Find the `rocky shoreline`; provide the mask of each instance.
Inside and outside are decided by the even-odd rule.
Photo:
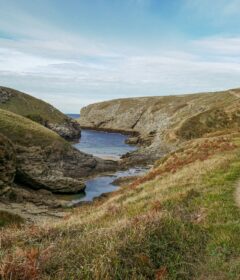
[[[110,128],[99,127],[91,126],[87,126],[81,125],[81,129],[93,130],[94,131],[99,131],[111,133],[119,133],[124,135],[128,135],[128,136],[132,137],[136,136],[135,137],[139,136],[139,132],[137,131],[129,130]],[[77,120],[80,126],[81,121],[82,120],[78,119]]]
[[[81,125],[81,129],[85,129],[89,130],[96,131],[111,133],[118,133],[129,136],[126,140],[125,143],[129,145],[132,145],[138,147],[138,149],[134,151],[130,152],[128,152],[120,157],[119,166],[119,170],[126,168],[133,167],[137,165],[144,166],[148,164],[152,164],[157,157],[152,154],[153,153],[146,155],[146,153],[144,148],[149,143],[148,139],[143,139],[140,132],[131,130],[127,130],[111,128],[106,128],[91,126],[87,126]],[[80,119],[78,122],[81,123]]]

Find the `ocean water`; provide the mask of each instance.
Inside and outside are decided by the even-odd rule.
[[[101,131],[87,130],[83,129],[80,141],[74,145],[77,149],[83,152],[91,154],[95,156],[100,157],[106,159],[119,160],[122,155],[132,151],[136,150],[135,146],[125,144],[125,140],[126,140],[128,136],[117,133],[99,132]]]
[[[77,149],[83,152],[91,154],[95,156],[100,157],[106,159],[119,160],[122,155],[132,151],[137,150],[135,146],[125,144],[125,140],[126,140],[128,136],[117,133],[112,133],[97,131],[92,130],[82,129],[81,140],[80,138],[79,143],[73,144]],[[77,205],[79,203],[85,201],[91,201],[95,198],[105,193],[116,191],[119,187],[114,185],[113,182],[115,179],[128,176],[132,176],[141,175],[146,172],[147,168],[135,167],[137,168],[131,168],[125,171],[119,171],[108,175],[100,176],[90,179],[85,182],[86,186],[85,192],[80,194],[59,196],[63,199],[68,201],[69,206]],[[67,114],[73,118],[79,118],[80,115],[74,114]]]
[[[118,133],[110,133],[98,131],[82,129],[81,139],[74,146],[81,151],[87,153],[92,154],[95,156],[100,157],[106,159],[119,160],[122,155],[132,151],[136,150],[136,147],[129,145],[125,144],[125,140],[129,137]],[[66,114],[70,117],[75,119],[80,118],[80,114]]]
[[[80,114],[67,114],[67,116],[72,117],[70,118],[76,119],[80,118]]]
[[[129,170],[123,171],[119,171],[111,175],[105,176],[99,176],[92,179],[90,179],[85,182],[86,186],[85,192],[83,193],[71,195],[64,196],[60,196],[64,199],[69,201],[67,206],[73,206],[78,204],[82,202],[92,201],[94,198],[98,197],[104,193],[107,193],[115,191],[119,189],[119,186],[114,185],[113,182],[115,179],[128,176],[133,176],[140,175],[138,176],[145,174],[148,169],[139,167],[137,168],[130,168]]]

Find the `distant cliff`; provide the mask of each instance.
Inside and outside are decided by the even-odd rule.
[[[96,129],[114,131],[121,131],[131,133],[139,133],[138,137],[130,138],[130,142],[135,143],[139,143],[141,148],[132,154],[132,158],[137,161],[154,160],[166,152],[170,151],[183,141],[199,137],[207,133],[240,126],[239,112],[240,104],[239,100],[240,96],[240,89],[235,89],[226,91],[211,93],[204,93],[175,96],[150,97],[119,99],[93,104],[82,109],[80,113],[81,117],[79,121],[81,126]]]

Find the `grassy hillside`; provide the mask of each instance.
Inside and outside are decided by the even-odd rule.
[[[52,131],[39,124],[19,115],[15,114],[11,112],[0,109],[0,132],[9,138],[14,143],[26,146],[41,146],[58,144],[63,146],[65,145],[69,145],[65,140]]]
[[[104,200],[77,209],[70,213],[68,218],[56,224],[47,224],[43,226],[26,226],[19,229],[6,228],[2,231],[1,274],[4,279],[30,279],[146,279],[219,279],[234,280],[239,279],[240,271],[240,212],[235,202],[235,196],[236,184],[240,178],[240,133],[228,130],[227,134],[219,133],[211,134],[200,139],[188,141],[182,148],[157,162],[152,170],[145,176],[128,186],[124,187]]]
[[[152,162],[162,156],[163,151],[167,153],[174,150],[185,141],[191,139],[201,137],[205,134],[219,130],[225,131],[227,129],[240,128],[240,89],[233,89],[231,90],[209,93],[204,93],[174,96],[145,97],[141,98],[130,98],[114,100],[92,104],[82,109],[79,121],[82,127],[89,127],[94,129],[117,130],[134,132],[139,134],[138,138],[134,140],[141,144],[141,148],[137,151],[131,154],[128,159],[129,164]]]
[[[18,91],[10,88],[0,87],[0,96],[8,94],[10,98],[3,102],[0,102],[0,109],[8,110],[12,112],[26,117],[27,116],[32,119],[40,122],[43,121],[50,121],[54,123],[61,123],[65,121],[67,117],[62,113],[58,110],[49,104],[41,100],[24,93]]]
[[[240,98],[236,95],[240,94],[240,89],[208,93],[189,94],[187,95],[169,96],[147,97],[128,98],[106,101],[89,105],[81,109],[79,122],[83,126],[101,129],[111,129],[131,131],[136,131],[143,135],[151,133],[165,132],[168,129],[173,129],[179,126],[183,122],[194,116],[217,108],[220,109],[235,103]]]

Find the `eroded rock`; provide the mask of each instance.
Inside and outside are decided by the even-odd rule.
[[[125,142],[126,144],[133,145],[137,145],[139,142],[139,138],[137,137],[129,137]]]
[[[13,145],[8,138],[0,134],[0,192],[4,192],[4,189],[12,185],[15,176],[16,170],[16,157]]]
[[[46,122],[45,125],[46,127],[52,130],[58,134],[62,137],[68,140],[76,140],[80,138],[81,136],[81,129],[80,124],[76,121],[70,118],[66,118],[65,122],[61,124]]]
[[[0,104],[4,104],[5,103],[10,99],[12,95],[11,92],[10,92],[4,88],[1,88],[0,86]]]
[[[83,179],[95,173],[117,169],[117,163],[113,161],[106,161],[99,159],[87,154],[82,153],[71,147],[68,149],[63,150],[56,147],[47,147],[43,149],[40,147],[30,147],[16,146],[17,156],[17,171],[15,181],[16,183],[25,185],[34,189],[44,189],[49,190],[54,193],[77,193],[85,189],[85,185]]]
[[[1,188],[10,185],[14,181],[17,185],[29,187],[36,190],[41,189],[45,189],[55,193],[76,193],[84,190],[85,186],[83,180],[90,176],[102,171],[113,171],[117,168],[117,163],[113,161],[106,161],[99,159],[87,154],[83,153],[72,147],[72,145],[64,140],[56,134],[44,127],[21,116],[15,114],[8,111],[0,110],[0,130],[12,140],[13,145],[6,137],[2,136],[1,141]]]

